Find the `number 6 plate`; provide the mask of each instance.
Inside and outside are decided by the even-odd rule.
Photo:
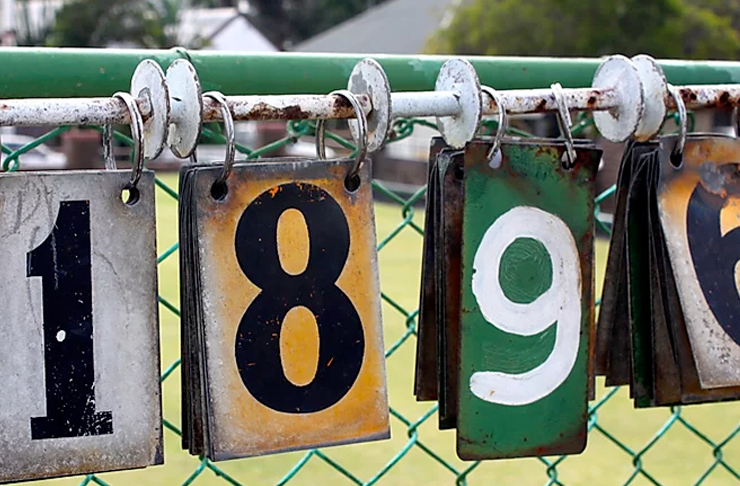
[[[138,200],[132,204],[123,203],[121,193],[131,174],[127,171],[73,171],[61,173],[19,173],[0,176],[0,292],[3,296],[0,348],[0,377],[4,387],[0,397],[0,482],[141,467],[162,462],[161,401],[160,397],[154,197],[154,174],[146,171],[138,185]]]
[[[589,341],[593,318],[593,198],[595,169],[600,157],[600,151],[579,147],[576,165],[571,171],[560,167],[565,146],[552,142],[504,142],[501,153],[491,161],[486,158],[490,144],[473,142],[466,148],[464,173],[463,262],[458,437],[458,453],[464,460],[572,453],[580,452],[585,447],[588,379]]]
[[[199,168],[191,187],[198,206],[196,210],[205,351],[205,393],[208,398],[208,455],[216,460],[389,437],[389,430],[371,182],[366,163],[361,171],[359,188],[349,192],[343,183],[353,161],[276,161],[237,164],[228,179],[228,194],[221,200],[212,199],[210,189],[222,168]]]

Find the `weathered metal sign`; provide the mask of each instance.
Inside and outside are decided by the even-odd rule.
[[[662,147],[661,173],[658,195],[660,217],[687,332],[701,387],[707,389],[740,385],[740,298],[738,291],[740,247],[740,141],[734,138],[715,136],[691,136],[686,142],[682,164],[678,169],[670,163],[670,148]],[[671,140],[662,140],[661,146],[669,144]]]
[[[435,234],[436,263],[437,319],[439,326],[438,336],[439,416],[440,429],[455,428],[457,421],[458,405],[460,319],[461,283],[461,256],[462,232],[464,151],[444,151],[437,156],[436,173],[439,187],[438,202],[435,209],[437,222]]]
[[[435,246],[437,229],[437,208],[439,204],[439,179],[437,171],[437,156],[444,150],[450,150],[441,137],[436,137],[431,140],[429,163],[429,172],[427,185],[421,277],[421,285],[417,333],[417,344],[414,381],[414,393],[418,401],[438,400],[438,372],[437,365],[438,358],[437,339],[438,333],[437,314],[436,260],[436,256],[439,250]]]
[[[380,300],[371,183],[367,164],[363,165],[357,190],[346,189],[344,180],[353,162],[344,160],[320,161],[279,160],[236,165],[227,181],[228,193],[220,200],[211,196],[211,187],[221,171],[221,167],[193,167],[185,170],[190,174],[188,194],[196,202],[189,217],[197,239],[182,265],[196,268],[184,291],[191,304],[185,332],[189,337],[187,372],[189,424],[196,451],[201,447],[214,460],[390,437],[380,310]]]
[[[577,160],[573,169],[565,171],[560,164],[566,147],[553,141],[503,143],[501,156],[487,160],[488,143],[470,143],[465,152],[464,185],[465,199],[463,220],[461,342],[457,454],[464,459],[502,458],[581,452],[586,442],[589,343],[593,320],[593,205],[595,173],[601,151],[577,144]]]
[[[0,375],[5,390],[0,396],[0,482],[43,478],[141,467],[162,463],[161,400],[160,396],[154,193],[154,174],[146,171],[137,186],[137,200],[127,205],[120,195],[129,180],[129,171],[71,172],[58,173],[20,173],[0,175],[0,246],[4,250],[0,263],[0,291],[4,297],[2,326],[3,338],[0,342]]]
[[[676,156],[676,137],[664,137],[659,142],[629,144],[623,159],[617,190],[618,200],[599,324],[596,362],[598,371],[605,374],[608,384],[630,384],[630,394],[637,407],[665,406],[735,399],[740,395],[740,386],[735,368],[740,350],[732,338],[733,306],[740,300],[735,279],[735,245],[725,247],[722,242],[730,241],[740,218],[740,212],[734,210],[740,191],[735,155],[740,147],[733,138],[700,135],[690,137],[682,156]]]

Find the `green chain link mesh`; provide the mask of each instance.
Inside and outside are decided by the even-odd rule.
[[[169,172],[157,173],[157,209],[162,359],[168,365],[162,373],[166,454],[165,465],[144,470],[96,474],[53,481],[58,483],[86,485],[167,484],[186,486],[192,484],[266,485],[307,484],[414,484],[611,485],[734,484],[740,482],[740,441],[733,441],[740,430],[740,407],[731,403],[649,410],[633,410],[625,389],[604,387],[600,378],[596,400],[591,404],[588,422],[589,444],[583,455],[466,463],[454,456],[454,432],[437,430],[436,404],[414,402],[412,388],[418,294],[419,274],[393,272],[393,268],[411,260],[419,267],[423,226],[420,205],[425,195],[425,187],[404,198],[374,180],[373,189],[391,203],[379,203],[376,209],[386,351],[392,421],[392,440],[216,463],[190,455],[180,449],[180,412],[177,236],[177,208],[176,175]],[[237,144],[237,151],[250,159],[262,156],[303,139],[313,142],[315,123],[293,120],[286,124],[286,137],[257,149]],[[13,152],[3,145],[3,171],[22,168],[23,154],[72,128],[60,126]],[[417,125],[437,129],[435,125],[422,119],[401,119],[394,122],[388,144],[410,137]],[[598,289],[603,278],[607,242],[603,239],[596,244]],[[591,116],[580,116],[571,131],[578,136],[593,133]],[[225,143],[218,124],[203,128],[203,138],[213,143]],[[327,137],[338,147],[354,150],[352,143],[327,130]],[[613,186],[596,197],[597,217],[603,201],[615,192]],[[496,122],[484,121],[483,135],[496,130]],[[131,146],[131,138],[117,131],[113,137]],[[509,128],[511,136],[529,136],[525,131]],[[597,218],[598,225],[608,234],[609,227]],[[408,296],[397,297],[404,288]]]

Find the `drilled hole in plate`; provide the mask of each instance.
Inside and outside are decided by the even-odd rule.
[[[345,178],[345,188],[350,192],[354,192],[358,190],[361,184],[361,180],[359,174],[355,174]]]
[[[214,200],[219,201],[223,201],[228,193],[228,188],[226,182],[215,182],[211,187],[211,195]]]
[[[454,169],[454,174],[456,178],[458,181],[462,181],[464,178],[464,170],[462,165],[456,165]]]
[[[683,163],[683,153],[678,151],[679,150],[674,150],[671,152],[670,159],[671,164],[675,169],[679,169],[682,167]]]
[[[139,200],[140,196],[140,192],[136,187],[130,188],[126,188],[122,189],[121,194],[121,199],[126,205],[131,206],[135,205]]]

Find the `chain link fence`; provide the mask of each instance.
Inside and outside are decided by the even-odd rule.
[[[162,170],[157,173],[157,221],[158,225],[161,339],[162,345],[165,446],[165,465],[144,470],[107,473],[53,481],[59,484],[95,484],[117,486],[132,484],[230,484],[234,485],[337,484],[491,484],[533,485],[646,484],[667,485],[732,484],[740,482],[740,441],[734,440],[740,430],[740,407],[732,403],[650,410],[633,410],[626,389],[604,387],[600,379],[596,400],[591,403],[588,421],[589,445],[583,455],[468,463],[458,460],[454,452],[454,432],[437,430],[436,403],[415,403],[412,388],[421,251],[425,186],[402,194],[390,189],[390,185],[377,180],[372,183],[379,201],[376,210],[386,352],[392,420],[392,440],[216,463],[190,455],[180,449],[180,389],[177,214],[177,172]],[[237,144],[238,153],[247,158],[265,157],[300,141],[313,143],[315,123],[303,121],[288,121],[283,138],[258,148]],[[70,127],[57,127],[15,151],[4,145],[3,171],[24,170],[23,160],[32,149],[65,133]],[[399,119],[394,122],[388,144],[394,144],[411,136],[421,127],[436,129],[436,125],[425,119]],[[602,238],[596,246],[597,296],[600,291],[608,242]],[[350,154],[355,146],[336,132],[326,132],[336,153]],[[225,143],[219,125],[203,126],[202,142]],[[584,114],[573,128],[574,135],[593,135],[592,118]],[[602,203],[615,192],[612,186],[596,198],[597,222],[607,234],[610,228],[598,214]],[[132,140],[122,132],[115,132],[115,139],[131,146]],[[481,129],[484,135],[496,129],[495,122],[486,121]],[[510,129],[511,136],[529,136],[526,131]]]

